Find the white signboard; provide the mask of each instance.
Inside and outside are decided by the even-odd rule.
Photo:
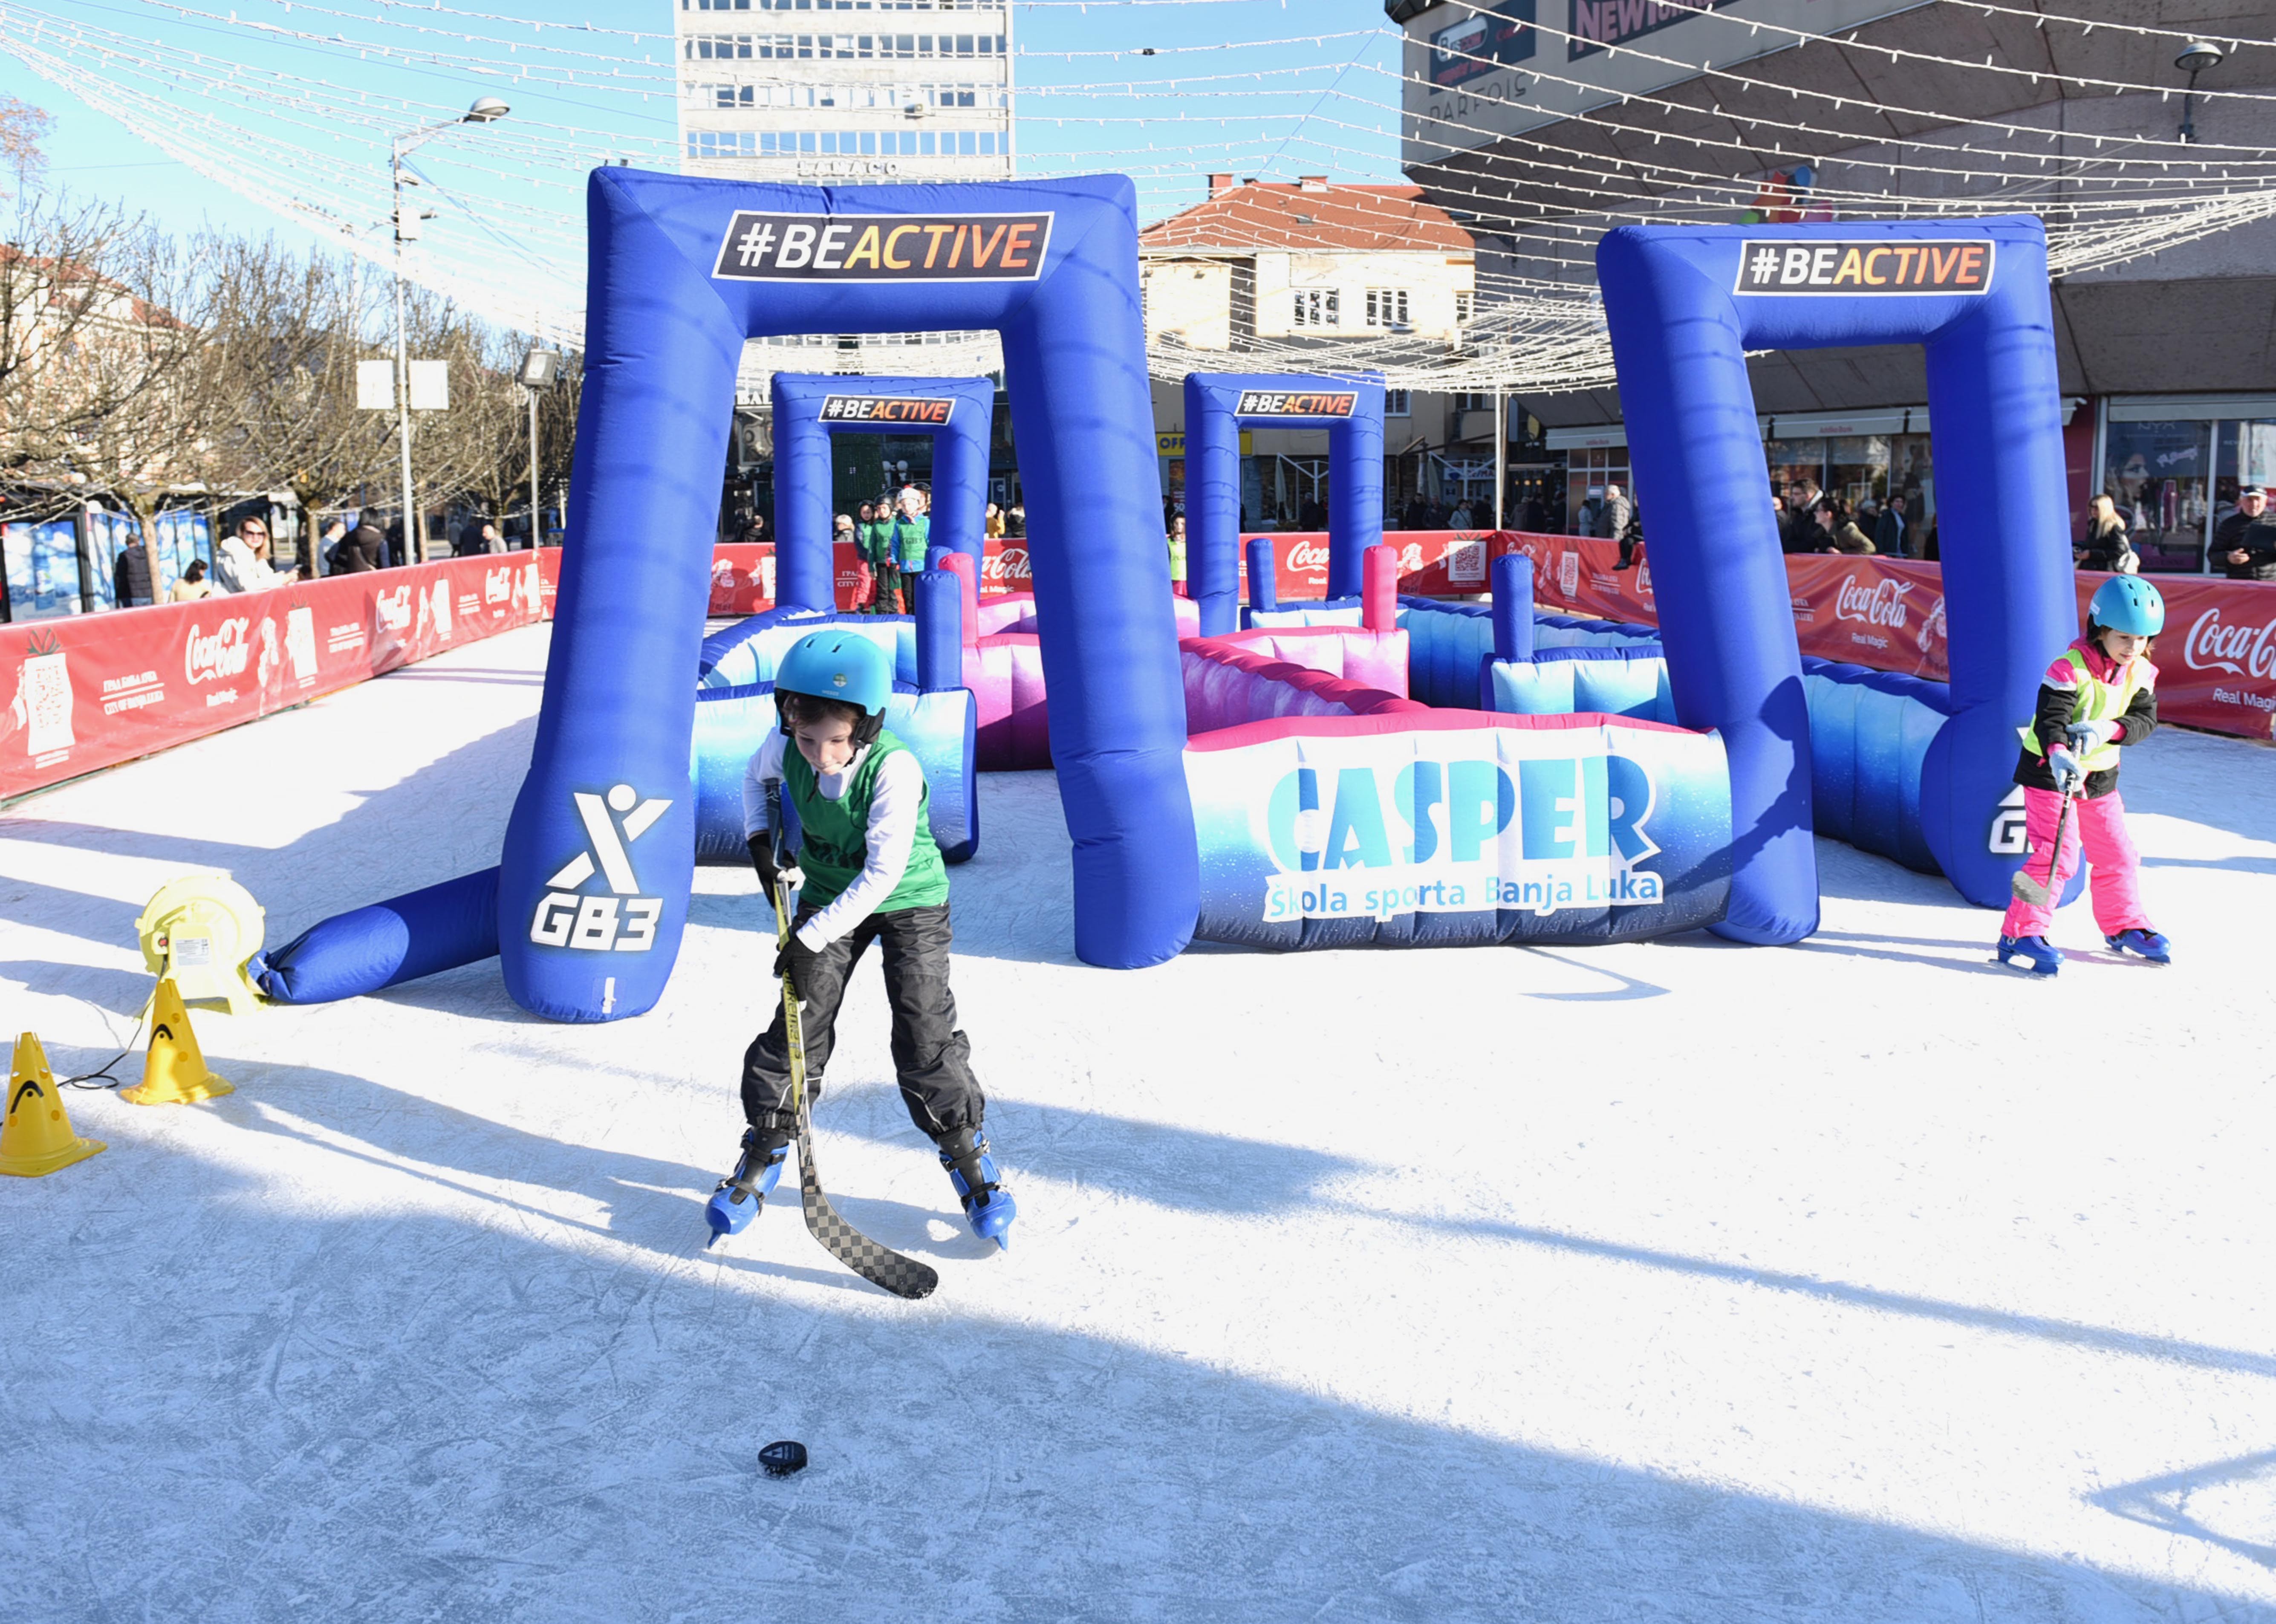
[[[407,363],[409,405],[413,411],[447,410],[449,405],[447,362],[441,360],[412,360]]]
[[[1428,163],[1635,95],[1656,91],[1693,78],[1703,68],[1723,68],[1791,48],[1799,42],[1771,23],[1825,35],[1916,7],[1925,0],[1697,0],[1680,6],[1654,0],[1503,0],[1489,8],[1449,4],[1434,7],[1407,25],[1402,164]]]
[[[356,365],[357,404],[360,410],[391,410],[395,405],[394,364],[391,360],[360,360]]]

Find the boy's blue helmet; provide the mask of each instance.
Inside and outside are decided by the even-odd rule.
[[[855,632],[833,629],[809,634],[791,647],[778,664],[774,685],[777,694],[797,694],[852,705],[864,714],[855,731],[857,741],[867,742],[877,735],[892,690],[893,676],[891,661],[877,643]],[[785,735],[792,731],[786,713],[780,722]]]
[[[2106,581],[2095,592],[2089,607],[2089,623],[2133,635],[2155,636],[2163,631],[2166,615],[2162,596],[2153,584],[2137,576],[2118,575]]]

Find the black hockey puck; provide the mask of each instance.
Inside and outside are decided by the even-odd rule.
[[[808,1451],[803,1444],[791,1440],[780,1440],[770,1444],[760,1450],[758,1458],[767,1476],[776,1477],[788,1476],[804,1468],[808,1463]]]

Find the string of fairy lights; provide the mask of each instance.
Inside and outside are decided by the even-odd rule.
[[[1697,61],[1654,50],[1653,35],[1602,46],[1536,17],[1542,45],[1514,87],[1498,58],[1408,39],[1391,23],[1301,32],[1314,0],[938,0],[942,22],[987,11],[1082,23],[1064,48],[1013,42],[1020,176],[1114,171],[1131,176],[1149,221],[1191,205],[1206,172],[1279,182],[1328,171],[1340,184],[1331,224],[1285,209],[1211,209],[1205,231],[1168,224],[1149,235],[1165,259],[1396,249],[1415,220],[1415,184],[1477,243],[1469,307],[1458,330],[1353,330],[1244,339],[1242,366],[1379,370],[1394,387],[1536,392],[1605,383],[1612,368],[1591,269],[1596,239],[1615,224],[1732,222],[1762,203],[1766,183],[1808,165],[1813,183],[1775,200],[1823,219],[2034,212],[2045,222],[2057,275],[2101,269],[2276,216],[2276,147],[2182,134],[2170,108],[2177,95],[2222,110],[2220,131],[2276,129],[2270,38],[2196,34],[2158,26],[1976,0],[1932,0],[1956,19],[2048,42],[2043,54],[1959,56],[1959,27],[1869,38],[1732,15],[1706,0],[1665,0],[1762,43]],[[406,164],[428,229],[405,253],[406,275],[502,324],[571,345],[581,339],[585,176],[603,163],[679,168],[681,105],[714,66],[679,57],[676,34],[413,0],[272,0],[261,15],[195,0],[0,0],[0,51],[257,208],[308,226],[357,256],[393,262],[388,153],[393,137],[456,119],[472,87],[512,102],[510,121],[430,140]],[[963,372],[996,364],[992,336],[863,336],[854,361],[914,372]],[[732,27],[861,30],[884,25],[843,0],[830,18],[753,0]],[[2144,72],[2201,40],[2250,72],[2187,88]],[[1182,331],[1153,334],[1149,365],[1167,379],[1202,363]],[[1792,72],[1797,51],[1840,52],[1856,71],[1839,91]],[[1618,89],[1567,62],[1584,44],[1657,88]],[[804,82],[796,61],[738,61],[736,82],[792,88]],[[1154,44],[1156,16],[1210,16],[1210,37]],[[1966,113],[1914,104],[1929,83],[1967,86]],[[1447,0],[1440,16],[1498,19],[1493,0]],[[1469,81],[1453,96],[1429,75],[1451,65]],[[2063,118],[2043,117],[2048,90],[2060,87]],[[2095,71],[2057,71],[2057,51]]]

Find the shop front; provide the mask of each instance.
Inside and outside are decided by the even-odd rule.
[[[2111,498],[2146,573],[2219,573],[2208,553],[2213,531],[2235,509],[2240,490],[2248,487],[2276,489],[2276,394],[2247,396],[2113,396],[2102,401],[2098,438],[2098,491]]]

